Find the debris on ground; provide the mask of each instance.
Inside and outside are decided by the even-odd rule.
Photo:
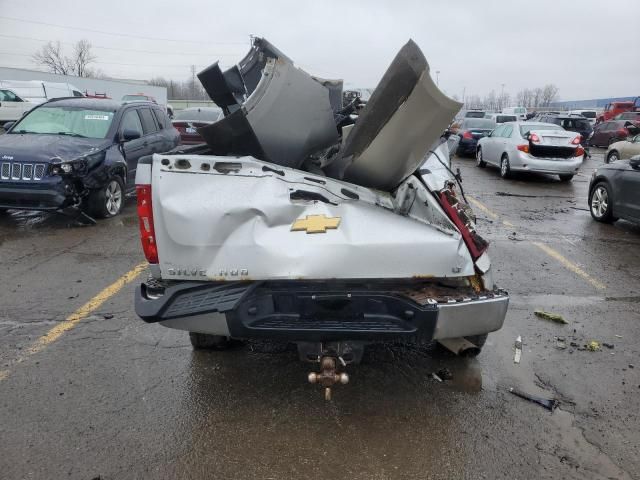
[[[602,341],[602,346],[607,348],[610,349],[614,349],[614,344],[603,342]]]
[[[551,411],[555,409],[558,403],[558,401],[554,399],[548,399],[525,393],[514,388],[509,388],[509,392],[519,397],[527,400],[531,402],[536,403]]]
[[[634,369],[634,367],[635,369],[634,364],[630,364],[627,366],[631,369]]]
[[[508,235],[508,239],[514,241],[523,241],[525,240],[521,238],[517,238],[517,234],[516,232],[512,232],[512,234]]]
[[[436,373],[432,373],[431,375],[433,379],[434,379],[439,382],[443,382],[442,378],[439,377]]]
[[[593,352],[600,351],[602,347],[601,346],[600,342],[594,340],[594,341],[589,342],[586,346],[586,349]]]
[[[565,337],[555,337],[556,343],[556,348],[562,350],[566,349],[567,348],[566,341]]]
[[[438,376],[439,377],[443,380],[451,380],[453,379],[453,375],[451,371],[447,368],[442,368],[436,372]]]
[[[515,346],[514,363],[519,365],[521,357],[522,353],[522,337],[518,336],[515,342],[514,348]]]
[[[107,319],[108,320],[113,318],[114,316],[114,315],[110,313],[106,313],[102,315],[104,319]]]
[[[568,323],[564,318],[562,315],[544,311],[542,310],[535,310],[534,313],[538,317],[552,321],[556,323],[563,324],[568,324]]]

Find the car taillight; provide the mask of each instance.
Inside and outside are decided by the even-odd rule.
[[[488,242],[481,237],[476,231],[473,217],[473,213],[468,205],[461,203],[454,191],[452,185],[438,193],[440,204],[450,219],[458,229],[473,259],[476,260],[488,249]]]
[[[518,150],[523,152],[525,153],[529,153],[529,145],[527,144],[525,145],[518,145],[517,148]]]
[[[629,131],[625,128],[620,128],[616,133],[617,136],[620,137],[625,137],[629,136]]]
[[[470,131],[465,131],[462,136],[462,137],[466,139],[470,139],[474,137],[473,136]]]
[[[582,136],[580,135],[579,135],[573,139],[571,143],[571,144],[575,145],[579,145],[580,144],[582,140]]]
[[[538,135],[534,133],[532,133],[529,138],[530,142],[535,143],[540,143],[540,139]]]
[[[156,246],[153,218],[151,185],[145,184],[140,185],[136,185],[137,201],[137,209],[139,220],[140,236],[143,250],[146,258],[149,263],[155,264],[159,263],[157,245]]]
[[[580,147],[577,147],[575,151],[574,156],[577,157],[584,155],[585,151],[584,148]]]

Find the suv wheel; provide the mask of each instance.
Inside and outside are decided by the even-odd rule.
[[[610,194],[610,189],[607,183],[603,182],[598,182],[591,191],[589,197],[589,203],[591,216],[597,221],[605,223],[611,223],[614,219],[612,212],[612,198]]]
[[[112,176],[103,187],[94,190],[89,194],[88,201],[88,211],[94,216],[98,218],[108,218],[118,215],[122,210],[124,203],[124,188],[122,179],[118,176]]]
[[[232,343],[231,339],[229,337],[216,335],[206,334],[194,332],[189,332],[189,338],[194,349],[199,350],[225,350],[231,347]]]
[[[486,167],[486,162],[483,160],[482,151],[480,147],[477,149],[476,158],[476,162],[478,167],[482,168]]]
[[[502,178],[506,179],[510,178],[511,174],[511,172],[509,160],[507,155],[506,154],[502,157],[501,161],[501,165],[500,172]]]
[[[616,161],[620,159],[619,154],[616,150],[612,150],[607,156],[605,160],[607,161],[604,163],[611,163]]]

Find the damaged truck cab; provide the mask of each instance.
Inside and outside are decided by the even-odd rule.
[[[151,266],[151,278],[136,289],[136,312],[143,320],[190,332],[194,347],[222,347],[228,339],[266,338],[296,342],[302,359],[319,363],[321,370],[308,378],[326,388],[349,379],[340,368],[360,360],[365,344],[383,341],[438,341],[457,353],[479,354],[488,333],[502,327],[508,304],[508,294],[493,284],[486,242],[476,233],[474,216],[450,167],[448,147],[438,137],[461,106],[441,93],[430,78],[428,65],[418,47],[410,41],[398,54],[363,109],[335,101],[338,82],[314,78],[298,68],[266,40],[257,38],[250,53],[238,66],[222,73],[216,63],[199,76],[207,92],[225,112],[226,117],[199,130],[208,145],[148,157],[139,163],[136,176],[142,245]]]

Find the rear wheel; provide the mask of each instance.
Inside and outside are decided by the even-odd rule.
[[[224,350],[228,349],[232,346],[232,342],[229,337],[216,335],[206,334],[194,332],[189,332],[190,341],[195,350]]]
[[[124,203],[124,188],[122,179],[118,176],[112,176],[101,188],[93,190],[89,195],[87,202],[87,209],[92,216],[99,218],[108,218],[118,215],[122,210]]]
[[[564,182],[568,182],[571,181],[574,176],[573,174],[561,174],[560,176],[559,174],[560,181]]]
[[[501,162],[501,167],[500,171],[501,175],[502,178],[506,179],[510,178],[511,174],[511,170],[509,160],[507,155],[506,154],[502,157]]]
[[[620,159],[619,154],[616,150],[612,150],[607,156],[606,159],[606,163],[611,163],[616,161]]]
[[[614,219],[612,211],[612,198],[610,192],[610,188],[608,184],[604,182],[600,182],[595,185],[590,194],[589,199],[590,212],[593,218],[597,221],[605,223],[611,223]]]
[[[476,158],[476,162],[478,167],[482,168],[486,167],[486,163],[483,159],[482,149],[480,148],[477,149]]]

